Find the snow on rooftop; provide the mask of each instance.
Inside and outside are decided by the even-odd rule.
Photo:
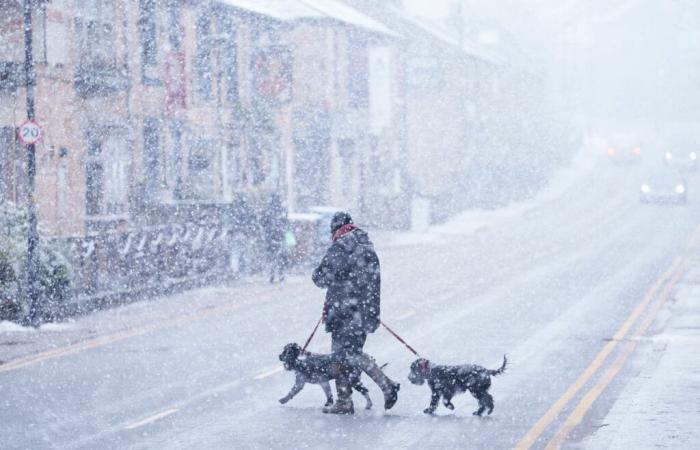
[[[464,53],[497,65],[503,64],[502,58],[489,51],[477,43],[464,40],[460,41],[459,37],[453,32],[440,23],[420,18],[407,13],[402,10],[396,9],[395,12],[403,17],[403,19],[426,32],[441,41],[464,52]]]
[[[398,35],[382,24],[339,1],[333,0],[220,0],[223,4],[254,13],[267,16],[280,21],[290,21],[306,19],[331,19],[352,26],[364,29],[373,32],[391,36],[398,37]]]
[[[306,18],[322,18],[323,14],[307,6],[296,0],[221,0],[222,3],[233,7],[258,14],[264,15],[280,21],[288,21]]]
[[[391,30],[381,23],[351,7],[337,0],[299,0],[299,1],[329,17],[333,18],[339,21],[371,31],[390,36],[399,37],[399,35]]]

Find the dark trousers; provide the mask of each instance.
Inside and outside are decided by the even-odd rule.
[[[350,399],[352,394],[352,385],[358,380],[363,371],[385,392],[394,384],[381,370],[372,357],[363,352],[363,348],[367,339],[367,335],[364,331],[346,330],[334,330],[331,335],[332,341],[332,354],[338,363],[347,368],[336,381],[336,387],[339,399],[346,400]]]

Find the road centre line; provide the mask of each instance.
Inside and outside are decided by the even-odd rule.
[[[174,414],[180,410],[173,408],[154,415],[137,422],[131,424],[124,427],[124,429],[129,430],[141,427],[148,424],[152,423],[163,418]]]
[[[669,269],[661,276],[647,292],[643,299],[635,308],[611,340],[605,345],[592,362],[576,380],[536,423],[513,448],[520,450],[530,448],[547,428],[558,416],[565,407],[599,369],[603,364],[609,355],[623,339],[629,330],[652,300],[659,289],[681,266],[682,258],[676,258]]]
[[[175,317],[157,324],[144,327],[125,330],[91,339],[73,344],[10,361],[0,366],[0,373],[15,370],[29,366],[51,359],[78,353],[103,346],[130,338],[140,336],[148,333],[191,322],[211,316],[222,312],[234,310],[252,303],[252,302],[232,304],[201,310],[197,313],[184,315]]]
[[[254,377],[255,380],[258,380],[266,378],[281,372],[285,369],[282,365],[279,365],[272,368],[264,371]]]
[[[631,339],[625,346],[620,354],[594,387],[587,392],[545,448],[549,450],[560,448],[563,443],[569,435],[581,422],[596,400],[624,366],[625,362],[635,349],[639,343],[641,338],[646,332],[656,318],[658,313],[669,297],[672,289],[679,281],[687,268],[687,266],[677,272],[672,281],[668,283],[656,302],[643,322],[639,324]]]
[[[632,312],[620,329],[606,345],[587,368],[567,390],[533,426],[517,444],[514,448],[520,450],[530,448],[547,428],[558,416],[563,409],[598,370],[618,343],[624,340],[629,329],[638,318],[654,297],[655,292],[659,290],[660,286],[668,279],[674,283],[673,274],[683,269],[683,265],[689,257],[677,257],[669,268],[654,284],[649,290],[643,299]],[[700,241],[700,226],[696,226],[685,248],[687,254],[692,254],[692,251]],[[632,341],[639,341],[633,337]]]

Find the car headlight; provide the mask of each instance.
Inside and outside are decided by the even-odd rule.
[[[670,152],[666,152],[665,154],[665,158],[666,160],[670,160],[674,157],[673,156]]]
[[[648,193],[650,190],[650,189],[649,185],[645,184],[644,183],[641,187],[641,191],[644,193]]]
[[[697,156],[695,152],[691,152],[689,156],[691,160],[696,160],[697,158]]]
[[[685,186],[681,185],[677,185],[675,189],[675,191],[679,194],[683,194],[685,191]]]

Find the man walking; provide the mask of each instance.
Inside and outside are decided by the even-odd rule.
[[[270,198],[265,209],[262,214],[261,223],[265,240],[265,249],[270,276],[270,283],[274,283],[276,273],[279,282],[284,282],[284,271],[286,264],[287,257],[285,243],[285,234],[289,229],[289,224],[286,210],[279,195],[275,192]]]
[[[379,260],[367,233],[356,226],[348,212],[336,212],[331,220],[330,229],[333,241],[321,262],[312,275],[312,279],[318,287],[327,289],[324,307],[325,330],[331,333],[332,343],[332,352],[338,363],[348,366],[350,375],[339,378],[336,382],[338,401],[332,406],[323,410],[327,413],[340,414],[353,414],[351,381],[363,370],[380,387],[384,395],[385,409],[390,409],[396,403],[400,386],[388,378],[377,365],[372,357],[362,351],[368,334],[374,332],[380,325],[380,286],[381,282]]]

